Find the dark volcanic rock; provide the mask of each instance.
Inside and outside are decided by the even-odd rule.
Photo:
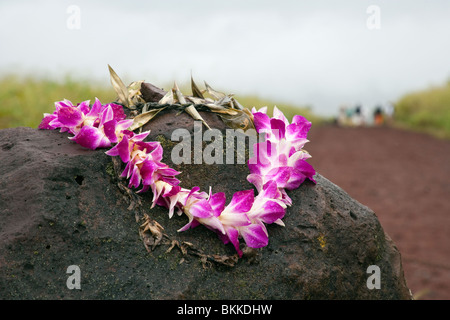
[[[176,231],[188,221],[185,216],[175,216],[169,220],[165,209],[157,207],[150,209],[151,192],[141,195],[142,205],[130,211],[130,199],[119,187],[112,159],[101,150],[93,151],[87,150],[67,139],[68,134],[22,127],[0,130],[0,299],[411,299],[410,292],[405,283],[399,252],[382,228],[376,216],[371,210],[352,199],[340,188],[318,174],[316,185],[306,182],[298,189],[289,193],[294,203],[284,218],[285,226],[269,225],[269,245],[238,260],[233,267],[213,261],[225,256],[233,258],[235,253],[231,245],[224,246],[214,233],[201,226],[181,233]],[[233,191],[251,188],[245,179],[248,172],[245,165],[224,166],[190,165],[181,176],[183,186],[189,187],[200,182],[204,191],[211,182],[215,187],[214,192],[227,191],[229,200]],[[167,237],[151,252],[146,251],[138,230],[142,221],[137,222],[135,216],[143,217],[144,212],[161,224]],[[153,138],[161,139],[169,153],[171,141],[165,133],[179,126],[180,119],[164,130],[167,120],[162,117],[154,121]],[[81,290],[67,288],[67,267],[77,264],[81,271]],[[381,288],[369,290],[366,285],[368,277],[367,268],[372,265],[379,266],[381,273]],[[176,246],[170,251],[172,240],[185,241],[193,244],[186,255]]]
[[[141,93],[143,97],[146,102],[157,102],[162,99],[167,92],[162,89],[159,88],[150,83],[145,83],[144,81],[141,85]]]

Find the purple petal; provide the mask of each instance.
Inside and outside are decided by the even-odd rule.
[[[128,179],[130,176],[132,172],[132,170],[134,166],[134,165],[133,161],[129,161],[126,166],[124,170],[121,174],[121,177],[126,177]]]
[[[239,233],[235,228],[229,227],[224,230],[226,230],[227,240],[232,243],[240,258],[243,254],[242,250],[240,250],[239,241],[238,236],[239,238]],[[226,242],[224,241],[224,243],[228,243]]]
[[[284,187],[285,184],[288,180],[291,174],[292,168],[290,167],[276,167],[278,168],[274,168],[271,170],[269,172],[265,177],[266,181],[271,180],[275,181],[276,182],[278,187]]]
[[[263,132],[269,132],[271,128],[270,121],[270,119],[268,115],[264,113],[258,112],[253,114],[254,118],[254,122],[255,128],[258,133]]]
[[[217,217],[213,216],[206,218],[200,218],[196,220],[209,229],[215,231],[220,234],[226,234],[224,227],[221,222]]]
[[[107,107],[101,112],[100,117],[100,126],[101,126],[105,123],[109,121],[113,120],[113,111],[111,107],[109,107],[111,106]]]
[[[279,219],[283,218],[285,214],[285,210],[281,205],[274,201],[273,201],[268,200],[263,206],[263,212],[257,216],[265,223],[270,224],[274,222]]]
[[[308,131],[309,130],[311,126],[311,122],[309,121],[304,117],[299,115],[295,115],[293,118],[292,123],[297,124],[302,124],[304,126],[306,131]]]
[[[112,103],[108,105],[111,106],[114,116],[113,114],[114,119],[118,120],[118,121],[122,120],[126,118],[126,114],[125,114],[122,106],[117,104]]]
[[[129,187],[131,187],[138,188],[141,182],[141,176],[140,171],[137,166],[133,166],[131,173],[131,177],[129,181]]]
[[[282,199],[283,203],[287,205],[287,206],[291,206],[292,204],[292,200],[287,194],[284,188],[280,189],[279,189],[282,195]]]
[[[153,183],[154,183],[153,174],[158,167],[157,164],[150,160],[147,160],[142,163],[140,170],[141,175],[143,184],[145,185],[149,185]]]
[[[247,176],[247,181],[254,185],[256,189],[256,190],[260,191],[262,189],[263,185],[263,178],[260,174],[252,173]]]
[[[309,179],[313,181],[315,181],[312,179],[316,172],[312,165],[307,162],[307,161],[303,159],[299,159],[294,165],[293,168],[299,171],[303,174]]]
[[[306,139],[309,128],[303,124],[296,124],[295,123],[288,125],[286,128],[286,135],[290,142],[292,140],[302,139]]]
[[[246,226],[250,224],[251,224],[251,222],[248,217],[246,213],[241,213],[231,212],[225,209],[222,213],[219,217],[219,218],[223,225],[225,225],[235,227]]]
[[[152,158],[156,161],[158,161],[162,160],[163,154],[163,149],[159,142],[152,141],[150,142],[137,141],[135,144],[138,148],[138,149],[146,152],[147,153],[151,153]],[[134,137],[133,140],[134,142]]]
[[[105,134],[105,136],[109,139],[111,143],[117,143],[118,141],[118,139],[116,135],[116,129],[117,121],[113,119],[105,123],[104,122],[103,130]]]
[[[150,131],[146,131],[142,133],[138,134],[135,134],[131,131],[130,131],[126,130],[133,135],[133,140],[136,141],[141,141],[143,140],[149,135]]]
[[[57,119],[57,115],[55,114],[50,114],[46,113],[45,112],[44,117],[38,127],[40,129],[42,129],[53,130],[57,128],[57,126],[50,125],[50,122],[53,120]]]
[[[188,230],[190,228],[194,228],[199,225],[201,224],[196,220],[195,220],[191,217],[188,223],[184,226],[178,230],[176,231],[180,232]]]
[[[88,114],[87,112],[87,116],[96,118],[99,117],[101,112],[102,112],[104,108],[101,103],[99,99],[97,98],[95,98],[95,101],[90,110]]]
[[[108,151],[105,153],[111,156],[115,156],[119,155],[122,161],[122,162],[126,163],[129,162],[130,158],[130,150],[128,136],[124,135],[121,141]]]
[[[292,169],[291,175],[285,186],[286,189],[291,190],[298,188],[304,181],[307,178],[313,182],[315,183],[315,181],[313,177],[316,173],[314,169],[309,163],[304,160],[300,160],[295,164],[295,168]]]
[[[166,167],[158,167],[158,173],[165,176],[174,176],[180,174],[180,172],[175,170],[176,169],[171,168],[166,165],[164,166]],[[155,163],[157,162],[151,161]]]
[[[58,111],[62,108],[70,107],[74,107],[74,106],[71,101],[70,101],[66,99],[62,100],[64,101],[55,102],[55,107],[56,111]]]
[[[255,248],[259,248],[267,246],[268,242],[268,237],[264,229],[261,225],[253,224],[247,227],[240,229],[240,233],[246,243],[248,247]]]
[[[289,122],[283,113],[275,106],[274,105],[273,114],[273,118],[280,120],[284,122],[286,126],[289,125]]]
[[[225,209],[229,212],[241,213],[248,212],[251,208],[253,204],[254,200],[254,191],[252,190],[246,190],[242,191],[239,191],[234,193],[231,201]]]
[[[272,118],[270,121],[271,129],[272,133],[277,140],[280,140],[285,138],[286,125],[285,124],[282,120]]]
[[[181,190],[181,187],[179,186],[172,186],[170,190],[170,191],[167,192],[162,196],[167,197],[171,197],[178,194]]]
[[[196,202],[189,208],[189,212],[195,217],[200,218],[207,218],[212,216],[212,209],[210,205],[206,199],[201,199]]]
[[[276,181],[270,180],[264,184],[262,192],[262,197],[270,199],[278,199],[280,195]]]
[[[300,171],[303,174],[310,180],[314,182],[316,181],[313,178],[313,177],[316,173],[316,172],[312,165],[307,162],[304,160],[302,160],[299,165],[297,165],[295,169]]]
[[[133,119],[129,119],[127,120],[122,120],[118,121],[116,128],[116,131],[120,132],[125,130],[130,127],[133,123],[134,120]],[[117,120],[116,118],[115,120]]]
[[[192,188],[189,192],[186,198],[186,200],[184,204],[183,204],[185,207],[188,201],[191,197],[195,197],[196,193],[200,190],[200,187],[196,186]]]
[[[75,127],[81,125],[83,121],[83,115],[81,111],[75,107],[67,107],[59,109],[58,114],[57,112],[59,122],[65,126],[70,127]]]
[[[102,140],[104,136],[100,131],[98,128],[96,128],[88,126],[83,126],[79,132],[78,133],[78,134],[73,137],[69,138],[84,147],[94,150],[98,148],[102,142]]]
[[[226,198],[225,193],[221,192],[217,193],[216,193],[210,196],[209,200],[208,200],[213,212],[216,217],[220,215],[220,214],[224,209],[226,201]]]
[[[254,144],[254,157],[250,158],[248,162],[248,167],[251,173],[262,173],[263,169],[268,169],[271,164],[271,158],[270,160],[271,155],[275,150],[275,146],[269,141]]]
[[[157,180],[160,180],[165,182],[173,186],[175,186],[179,184],[180,182],[181,181],[173,177],[159,176]],[[204,194],[206,197],[206,193],[201,193]]]
[[[86,101],[84,101],[78,104],[77,107],[84,115],[87,115],[89,112],[90,111],[89,104],[90,101],[88,100]]]

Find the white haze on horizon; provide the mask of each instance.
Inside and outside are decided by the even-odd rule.
[[[450,2],[417,0],[413,1],[367,1],[355,0],[335,2],[329,1],[173,1],[0,1],[0,75],[15,71],[26,74],[34,73],[56,77],[69,73],[84,79],[92,78],[109,85],[108,63],[127,81],[144,80],[159,85],[173,82],[186,83],[192,73],[199,84],[204,80],[215,88],[238,94],[254,94],[268,99],[301,105],[310,105],[317,114],[329,116],[337,113],[340,104],[360,104],[371,109],[375,104],[394,101],[407,92],[443,83],[450,77]],[[366,11],[372,4],[380,9],[380,29],[370,30],[366,24],[370,14]],[[71,16],[70,5],[79,9],[79,28],[69,29],[68,22]]]

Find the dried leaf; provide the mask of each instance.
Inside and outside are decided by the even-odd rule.
[[[172,104],[174,103],[174,99],[172,90],[170,90],[170,91],[166,93],[162,99],[157,103],[161,104]]]
[[[184,110],[195,120],[197,120],[202,121],[205,126],[209,129],[211,129],[204,119],[203,119],[199,113],[193,105],[188,105]],[[176,83],[174,83],[174,87],[172,89],[173,94],[175,99],[174,100],[179,102],[179,103],[183,105],[187,104],[187,102],[184,96],[179,89]]]
[[[199,97],[187,96],[185,97],[187,101],[192,102],[194,104],[204,104],[208,102],[204,99],[198,98]]]
[[[219,92],[215,90],[206,83],[206,80],[205,82],[206,92],[211,95],[214,99],[219,100],[225,97],[226,95],[223,93]]]
[[[242,129],[244,132],[250,129],[255,129],[252,116],[250,111],[247,109],[240,110],[232,109],[237,112],[237,115],[219,114],[219,115],[224,123],[229,127],[235,129]]]
[[[129,106],[134,106],[142,103],[146,103],[142,96],[141,91],[141,86],[144,81],[142,80],[140,81],[135,81],[133,82],[127,87],[129,100]]]
[[[127,87],[125,86],[123,82],[110,65],[108,65],[110,76],[111,83],[118,96],[118,102],[124,105],[128,108],[130,108],[129,101],[129,95]]]
[[[195,83],[193,79],[192,74],[191,75],[191,86],[193,97],[200,98],[200,99],[204,99],[204,97],[202,93],[199,89]]]
[[[232,256],[220,255],[212,255],[211,259],[215,262],[221,264],[231,267],[233,267],[238,261],[238,255],[236,254]]]
[[[234,98],[231,98],[233,104],[235,109],[242,110],[246,109]]]
[[[187,103],[186,100],[175,82],[174,85],[174,87],[172,89],[173,97],[174,95],[174,100],[177,101],[181,104],[185,104]]]
[[[166,108],[164,107],[157,109],[153,109],[149,111],[140,114],[134,118],[133,124],[127,129],[133,131],[143,126],[156,116],[159,112]]]
[[[190,105],[186,107],[185,110],[194,120],[197,120],[202,121],[205,126],[209,129],[211,129],[204,119],[201,116],[193,105]]]
[[[240,110],[235,110],[230,108],[226,108],[222,106],[214,104],[208,103],[209,104],[204,104],[213,112],[223,114],[234,115],[238,115],[239,111]]]
[[[233,108],[234,106],[233,104],[230,96],[226,96],[215,102],[215,104],[230,108]]]
[[[143,218],[144,222],[139,228],[139,233],[143,239],[144,245],[148,252],[154,249],[162,240],[164,235],[163,231],[164,229],[156,220],[152,220],[146,213]],[[151,245],[151,250],[150,248]]]

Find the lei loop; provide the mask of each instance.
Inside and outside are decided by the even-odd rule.
[[[68,138],[88,149],[111,148],[105,153],[110,156],[118,156],[126,165],[121,175],[129,180],[129,188],[141,188],[138,192],[153,191],[152,208],[156,205],[166,207],[171,218],[174,213],[187,215],[188,223],[177,231],[183,231],[202,225],[215,232],[224,244],[231,243],[241,258],[243,253],[239,246],[241,238],[249,248],[264,248],[268,243],[268,232],[265,225],[273,223],[284,226],[282,219],[292,202],[285,190],[297,189],[307,178],[314,182],[315,169],[306,161],[310,156],[303,148],[308,141],[307,135],[312,123],[300,115],[294,115],[291,124],[278,108],[274,106],[273,117],[267,116],[267,106],[258,110],[252,109],[253,122],[257,133],[264,133],[264,141],[255,143],[253,157],[248,160],[249,175],[246,179],[256,187],[257,195],[253,189],[235,192],[227,205],[224,192],[212,193],[211,187],[208,194],[197,187],[190,189],[182,188],[176,176],[180,173],[162,162],[163,148],[159,142],[151,141],[144,141],[150,131],[137,134],[129,129],[133,123],[133,119],[127,119],[121,105],[112,103],[103,105],[97,98],[91,107],[88,100],[75,105],[68,100],[55,102],[55,112],[45,115],[38,128],[51,130],[58,129],[62,132],[70,132],[73,136]]]

